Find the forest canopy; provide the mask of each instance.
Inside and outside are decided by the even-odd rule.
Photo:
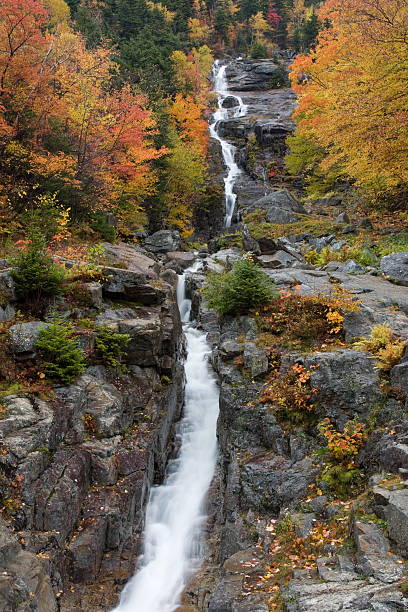
[[[403,0],[326,0],[319,12],[319,18],[330,25],[319,33],[316,47],[307,55],[298,56],[292,66],[292,85],[298,96],[299,104],[296,112],[297,128],[295,135],[288,140],[292,150],[287,159],[288,168],[294,173],[302,172],[306,174],[310,195],[321,189],[326,190],[338,180],[347,180],[357,185],[371,202],[384,202],[396,207],[402,204],[407,194],[408,168],[406,163],[408,138],[407,124],[408,118],[408,4]]]

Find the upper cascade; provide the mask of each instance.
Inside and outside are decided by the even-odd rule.
[[[236,205],[236,193],[234,193],[234,184],[241,171],[235,160],[236,147],[222,138],[218,132],[219,122],[224,120],[237,118],[245,116],[247,112],[247,107],[238,95],[231,96],[228,89],[228,83],[226,75],[227,64],[223,64],[218,60],[216,60],[213,67],[213,72],[214,90],[218,99],[218,108],[213,115],[210,127],[210,135],[221,144],[223,160],[227,169],[227,175],[224,179],[225,189],[225,214],[224,223],[226,228],[230,227],[234,216]]]

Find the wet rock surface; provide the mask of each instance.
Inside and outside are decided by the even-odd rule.
[[[262,60],[238,59],[229,63],[227,69],[228,84],[231,91],[265,90],[270,89],[270,82],[272,77],[278,72],[280,67],[275,61],[266,59]]]

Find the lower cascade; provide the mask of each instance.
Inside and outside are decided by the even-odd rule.
[[[203,333],[189,324],[191,302],[185,297],[185,274],[179,276],[177,297],[187,345],[187,356],[185,364],[186,383],[185,392],[184,415],[178,427],[177,436],[180,442],[180,451],[177,457],[169,462],[165,483],[152,489],[147,507],[144,540],[144,552],[137,572],[124,589],[116,612],[171,612],[177,608],[179,597],[189,577],[199,566],[202,556],[202,544],[201,539],[202,527],[206,519],[205,508],[205,498],[214,474],[217,457],[216,429],[219,407],[219,390],[206,358],[210,350]],[[197,271],[197,264],[185,272]]]

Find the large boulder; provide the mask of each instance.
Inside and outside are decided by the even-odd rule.
[[[253,204],[252,208],[270,209],[270,207],[283,209],[285,210],[303,214],[306,214],[306,211],[301,203],[294,198],[286,188],[281,190],[277,190],[260,198]]]
[[[222,107],[227,109],[234,108],[239,106],[239,100],[234,96],[228,95],[230,96],[225,97],[221,105]]]
[[[229,63],[226,70],[226,74],[228,79],[228,86],[231,91],[239,91],[266,90],[271,88],[270,85],[272,77],[281,71],[281,67],[272,60],[268,59],[262,60],[241,59]]]
[[[382,258],[380,262],[380,268],[383,273],[395,282],[404,286],[408,286],[408,250],[403,252],[390,254]]]
[[[10,337],[11,348],[16,358],[21,360],[34,358],[36,351],[35,346],[41,329],[47,327],[46,323],[39,321],[34,321],[32,322],[16,324],[10,327],[9,331]]]
[[[103,293],[106,297],[118,300],[124,300],[132,302],[137,302],[144,305],[153,305],[162,303],[166,296],[165,283],[157,279],[154,273],[132,270],[107,267],[103,269],[107,277],[103,284]]]
[[[288,210],[283,209],[278,207],[273,206],[268,209],[266,216],[266,220],[270,223],[275,224],[288,224],[293,223],[297,221],[297,217],[293,213]]]
[[[146,305],[160,304],[165,296],[164,284],[158,280],[159,267],[156,261],[134,246],[122,244],[114,245],[104,244],[105,251],[112,262],[112,266],[106,266],[103,270],[105,277],[103,284],[103,295],[109,298],[140,303]]]
[[[213,254],[210,259],[214,260],[216,262],[220,262],[226,266],[231,267],[235,263],[242,259],[242,253],[240,249],[236,247],[232,247],[227,249],[222,249]],[[207,262],[208,265],[208,259]]]
[[[257,258],[262,267],[271,269],[284,268],[290,267],[298,261],[295,257],[283,250],[280,250],[275,253],[268,255],[262,255]]]
[[[111,267],[117,267],[138,272],[150,276],[156,276],[159,270],[159,265],[143,249],[135,245],[120,243],[117,244],[103,243],[103,249]]]
[[[364,418],[368,416],[370,409],[374,408],[383,398],[379,387],[380,381],[378,371],[372,358],[367,352],[344,349],[334,352],[324,352],[311,354],[303,360],[306,368],[315,367],[311,376],[311,386],[317,389],[318,393],[316,397],[322,416],[331,418],[337,428],[343,427],[346,421],[355,417]],[[283,370],[295,361],[303,361],[293,355],[283,360]]]
[[[145,249],[153,253],[166,253],[170,251],[175,251],[179,248],[180,244],[180,237],[179,232],[175,231],[167,230],[160,230],[151,235],[145,240],[144,245]]]

